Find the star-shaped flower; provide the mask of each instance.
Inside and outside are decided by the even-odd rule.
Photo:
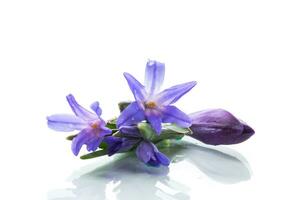
[[[196,85],[195,81],[185,83],[173,86],[160,92],[160,88],[163,82],[165,73],[165,65],[156,61],[150,60],[147,63],[145,73],[145,85],[143,85],[131,75],[128,73],[123,73],[133,94],[136,100],[133,102],[122,112],[117,121],[117,126],[120,127],[124,125],[128,125],[135,124],[144,120],[148,121],[158,135],[161,131],[161,123],[174,123],[182,127],[188,127],[191,125],[191,121],[188,115],[187,115],[177,108],[171,105],[179,99]]]
[[[101,108],[99,106],[99,102],[95,102],[91,105],[91,109],[95,112],[93,113],[84,108],[78,104],[73,95],[67,95],[67,100],[75,115],[63,114],[58,114],[47,117],[48,122],[48,126],[52,129],[58,131],[68,132],[76,130],[80,131],[76,137],[72,141],[72,149],[73,153],[77,156],[81,148],[85,143],[88,151],[95,151],[99,146],[105,136],[111,134],[111,129],[107,128],[104,120],[100,117],[102,112]]]

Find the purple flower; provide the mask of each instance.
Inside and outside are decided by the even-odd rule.
[[[139,145],[136,150],[136,154],[139,160],[140,160],[145,163],[153,166],[157,166],[161,165],[168,166],[170,163],[170,161],[167,156],[160,152],[159,151],[155,145],[151,142],[149,141],[143,140]]]
[[[69,104],[75,115],[62,114],[58,114],[47,117],[49,129],[50,128],[57,131],[71,132],[70,131],[78,130],[80,131],[76,137],[72,141],[72,149],[73,153],[77,156],[81,148],[85,143],[88,151],[95,151],[103,140],[104,136],[111,134],[111,130],[104,126],[106,125],[104,120],[100,117],[102,112],[98,102],[94,102],[90,107],[95,112],[93,113],[89,111],[78,104],[73,95],[67,95],[67,100]]]
[[[226,144],[224,145],[241,143],[249,138],[255,133],[253,129],[249,126],[240,120],[239,120],[226,110],[220,109],[213,109],[209,110],[206,110],[194,113],[189,115],[192,121],[192,126],[189,128],[194,132],[190,136],[207,144],[215,145]]]
[[[108,136],[104,138],[103,142],[104,142],[108,145],[107,154],[110,156],[116,153],[124,152],[129,151],[134,148],[134,147],[137,143],[141,141],[141,138],[128,138],[120,137]]]
[[[189,127],[191,123],[189,116],[184,113],[176,107],[171,105],[179,99],[196,85],[195,81],[190,82],[177,85],[164,90],[160,92],[160,88],[162,84],[164,79],[165,69],[165,65],[156,61],[151,60],[147,62],[145,73],[145,86],[143,85],[132,76],[128,73],[123,73],[133,94],[136,100],[133,102],[122,112],[117,121],[117,126],[120,127],[126,125],[136,124],[141,121],[147,120],[158,135],[161,131],[161,123],[174,123],[182,127]]]
[[[135,126],[123,126],[120,130],[121,137],[117,137],[111,136],[106,137],[103,142],[107,143],[108,147],[108,155],[110,156],[116,153],[128,151],[132,149],[137,146],[136,153],[138,159],[145,163],[153,166],[157,166],[161,165],[168,166],[170,162],[167,156],[160,152],[154,144],[148,140],[145,139],[140,133],[137,127]]]

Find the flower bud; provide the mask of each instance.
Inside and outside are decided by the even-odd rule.
[[[255,133],[253,129],[242,121],[238,119],[229,112],[225,110],[221,109],[209,109],[211,110],[206,110],[193,113],[189,115],[192,121],[192,126],[189,128],[194,132],[190,136],[204,143],[212,145],[219,145],[223,144],[224,145],[235,144],[243,142],[249,138]]]

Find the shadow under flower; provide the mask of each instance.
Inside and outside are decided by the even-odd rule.
[[[232,184],[251,179],[251,170],[249,165],[246,159],[242,155],[235,151],[231,149],[224,147],[207,146],[203,146],[199,143],[196,144],[194,143],[183,141],[179,141],[171,144],[169,148],[162,148],[161,151],[171,157],[173,162],[179,162],[185,160],[191,163],[207,176],[215,181],[225,184]]]
[[[191,188],[169,177],[169,167],[155,167],[147,166],[137,160],[134,153],[129,153],[117,156],[117,158],[104,165],[89,171],[78,176],[74,175],[71,178],[72,184],[74,184],[75,188],[51,191],[48,195],[49,199],[56,200],[91,199],[111,199],[110,195],[114,195],[118,199],[138,199],[143,198],[143,200],[164,199],[180,199],[185,200],[190,199],[189,192]],[[231,184],[250,179],[251,175],[249,166],[246,160],[238,153],[227,148],[206,147],[186,141],[176,141],[160,148],[172,161],[170,168],[178,162],[185,161],[189,162],[211,179],[220,183]]]

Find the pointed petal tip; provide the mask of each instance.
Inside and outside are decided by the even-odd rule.
[[[251,127],[248,125],[244,123],[242,123],[244,127],[244,132],[243,130],[244,134],[250,134],[252,136],[254,133],[255,135],[255,130]]]
[[[65,97],[68,99],[74,98],[74,95],[70,93]]]
[[[99,106],[99,101],[96,101],[92,103],[91,106],[91,107],[95,107]]]
[[[77,152],[73,150],[72,149],[73,155],[78,156],[79,152]]]
[[[187,90],[187,92],[191,90],[191,89],[197,85],[197,81],[189,81],[191,82],[187,82],[180,85],[184,85],[182,86],[186,89],[184,90]]]
[[[146,66],[150,66],[157,65],[155,66],[159,67],[165,68],[165,63],[160,62],[156,60],[148,59],[147,64],[146,62]]]
[[[192,82],[188,82],[176,85],[164,90],[159,93],[156,97],[157,102],[158,102],[164,105],[168,105],[172,104],[176,102],[183,96],[193,88],[197,83],[196,81],[190,81]]]
[[[66,96],[67,102],[68,100],[69,105],[76,116],[77,116],[82,119],[87,120],[85,121],[94,120],[98,118],[98,116],[97,115],[91,112],[80,105],[72,94],[70,94]]]
[[[90,106],[90,107],[95,113],[98,117],[100,117],[102,113],[102,109],[100,108],[99,103],[100,102],[97,101],[93,102]]]
[[[138,82],[134,77],[134,76],[127,72],[124,72],[123,75],[128,83],[132,83],[133,81],[137,81]]]
[[[77,140],[78,134],[72,141],[71,149],[74,155],[77,156],[78,155],[81,148],[81,145],[79,148],[78,144],[79,146],[78,142],[78,138]]]
[[[69,104],[70,104],[75,101],[76,103],[76,100],[73,94],[72,95],[71,93],[67,95],[66,98]]]
[[[80,149],[78,149],[75,145],[74,143],[74,146],[72,142],[72,151],[75,156],[78,156]]]
[[[124,72],[123,75],[126,79],[130,77],[132,77],[132,75],[130,73],[126,72]]]
[[[157,60],[149,59],[148,58],[147,65],[151,65],[155,63],[156,61]]]
[[[163,63],[158,62],[154,60],[149,60],[146,65],[145,74],[145,78],[144,83],[147,92],[148,92],[150,96],[157,93],[160,89],[163,83],[165,74],[165,64]]]
[[[136,100],[144,100],[146,95],[145,87],[133,76],[130,74],[126,72],[123,73],[123,74],[129,86],[129,87],[133,94]]]
[[[192,88],[193,87],[197,85],[197,81],[190,81],[192,82],[187,82],[188,86]]]

